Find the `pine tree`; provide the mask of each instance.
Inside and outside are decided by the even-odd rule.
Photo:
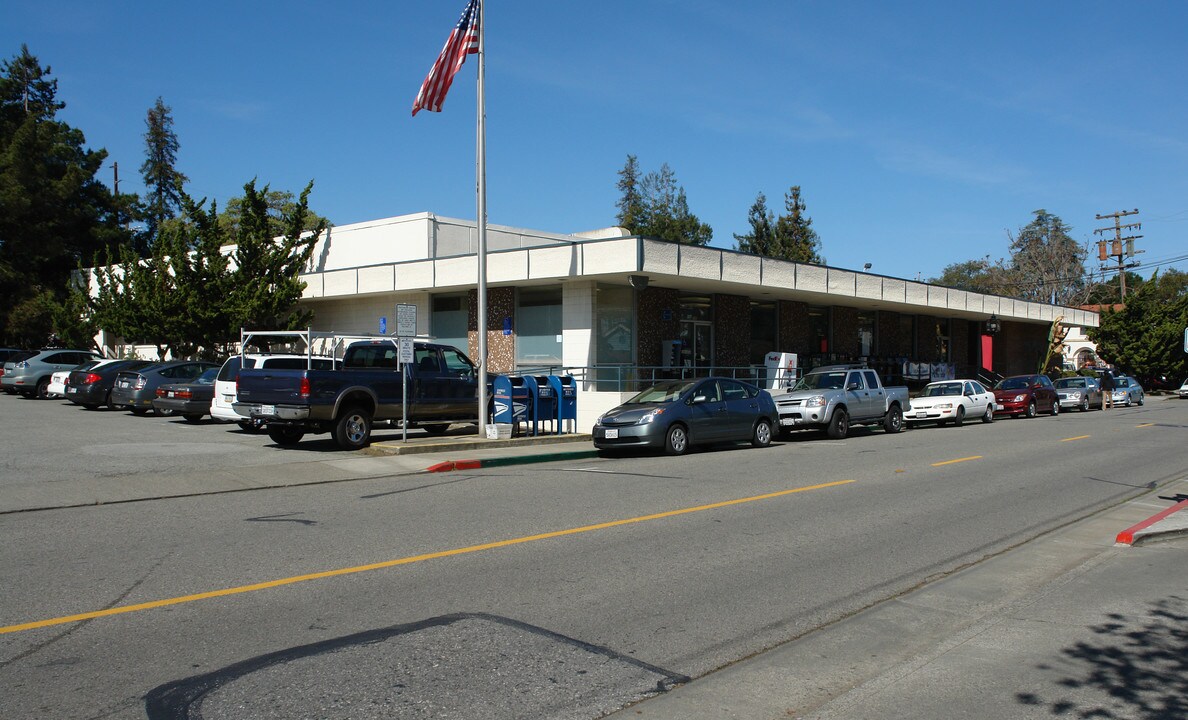
[[[778,245],[774,227],[774,216],[771,210],[766,206],[766,197],[761,191],[748,212],[748,222],[751,228],[751,233],[744,235],[734,234],[739,251],[767,257],[779,257],[781,249]]]
[[[145,235],[146,245],[151,246],[165,222],[176,217],[181,208],[183,187],[188,178],[176,169],[177,155],[180,145],[174,129],[171,110],[159,96],[153,107],[148,110],[146,118],[145,147],[145,159],[140,168],[146,191],[143,211],[147,227]],[[140,247],[143,253],[148,247]]]
[[[819,252],[820,246],[819,236],[812,227],[812,219],[805,214],[806,205],[801,197],[801,186],[792,186],[785,196],[785,206],[786,214],[780,216],[776,221],[774,234],[779,252],[778,257],[796,262],[816,264],[825,264]]]

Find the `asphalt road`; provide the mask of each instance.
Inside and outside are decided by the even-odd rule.
[[[1183,440],[1188,404],[1162,400],[1133,409],[912,431],[895,436],[866,431],[840,443],[802,436],[766,449],[715,449],[680,458],[645,457],[567,462],[435,475],[397,474],[343,483],[2,515],[0,557],[0,718],[287,717],[457,717],[594,718],[689,678],[694,679],[1184,476],[1188,466]],[[0,442],[3,483],[45,483],[109,473],[191,474],[196,466],[254,474],[293,460],[293,452],[271,447],[267,439],[212,425],[185,427],[181,423],[0,397],[8,426],[19,418],[23,428]]]

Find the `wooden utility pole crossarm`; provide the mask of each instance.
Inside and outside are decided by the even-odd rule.
[[[1125,302],[1126,290],[1126,270],[1141,265],[1136,261],[1126,264],[1125,259],[1143,252],[1142,250],[1135,250],[1134,241],[1144,236],[1134,235],[1123,237],[1122,232],[1141,228],[1141,223],[1121,224],[1121,218],[1138,214],[1139,209],[1126,211],[1120,211],[1109,214],[1099,214],[1095,216],[1097,220],[1114,219],[1114,225],[1110,227],[1095,229],[1094,234],[1101,234],[1112,231],[1115,235],[1112,241],[1102,240],[1098,241],[1098,254],[1103,270],[1108,259],[1112,258],[1116,259],[1120,285],[1120,299]]]

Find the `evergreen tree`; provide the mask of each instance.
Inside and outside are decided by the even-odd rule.
[[[734,234],[737,250],[766,257],[779,257],[781,251],[775,233],[775,224],[774,215],[766,203],[766,197],[761,191],[748,212],[748,222],[752,231],[744,235]]]
[[[1057,216],[1041,209],[1033,212],[1035,219],[1015,235],[1008,234],[1011,240],[1010,282],[1014,287],[1013,297],[1039,302],[1062,305],[1080,305],[1087,298],[1090,290],[1086,275],[1087,250],[1068,235],[1071,229]]]
[[[1177,378],[1188,377],[1188,356],[1183,349],[1184,330],[1188,325],[1188,293],[1179,277],[1162,287],[1157,275],[1132,294],[1128,292],[1125,306],[1119,311],[1106,310],[1101,314],[1100,327],[1089,329],[1088,335],[1097,346],[1097,353],[1108,362],[1140,378],[1156,377],[1167,374]]]
[[[170,108],[158,97],[153,107],[148,110],[146,119],[145,146],[145,158],[140,170],[146,189],[143,212],[147,227],[145,237],[149,246],[155,241],[163,223],[177,216],[182,204],[183,187],[188,178],[176,169],[177,153],[180,146],[177,136],[173,129],[173,120]],[[139,251],[143,252],[148,249],[142,246]]]
[[[636,157],[629,154],[626,166],[619,172],[620,178],[618,186],[622,194],[618,204],[620,225],[633,234],[673,242],[696,245],[706,245],[712,238],[712,228],[698,219],[689,209],[684,189],[677,184],[675,174],[667,164],[663,164],[659,172],[651,172],[639,178]]]
[[[53,331],[53,314],[45,309],[64,300],[70,275],[80,264],[91,265],[106,252],[129,239],[116,220],[114,197],[96,177],[106,157],[106,152],[87,150],[83,133],[56,119],[64,104],[56,99],[57,82],[24,45],[19,56],[0,65],[0,319],[4,343],[38,345],[48,342]]]
[[[819,236],[812,227],[812,219],[804,213],[806,207],[801,195],[801,186],[792,186],[785,196],[785,207],[786,213],[777,219],[775,227],[775,244],[779,249],[781,258],[801,263],[824,264],[824,259],[819,255],[820,243]]]

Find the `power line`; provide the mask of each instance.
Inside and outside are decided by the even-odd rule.
[[[1100,214],[1096,215],[1096,219],[1100,220],[1113,218],[1114,223],[1113,227],[1095,229],[1093,234],[1100,234],[1113,230],[1115,236],[1107,250],[1107,240],[1098,241],[1098,254],[1104,273],[1104,265],[1108,258],[1117,258],[1117,269],[1120,280],[1120,297],[1124,303],[1126,294],[1125,270],[1141,265],[1136,261],[1132,261],[1128,266],[1123,258],[1132,258],[1136,253],[1134,246],[1134,241],[1142,237],[1141,235],[1122,237],[1123,230],[1141,229],[1141,223],[1122,224],[1119,220],[1123,217],[1139,214],[1139,209],[1127,211],[1120,211],[1105,215]],[[1145,252],[1139,249],[1137,253]]]

